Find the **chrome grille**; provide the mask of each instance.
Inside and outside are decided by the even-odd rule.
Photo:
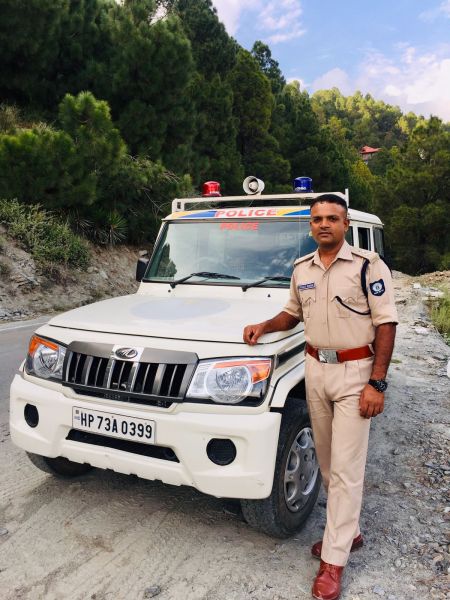
[[[75,342],[68,347],[63,372],[63,385],[69,386],[77,393],[119,401],[156,405],[167,407],[173,402],[182,402],[198,359],[196,355],[191,353],[161,351],[145,349],[139,362],[118,359],[113,355],[111,346],[80,343]]]

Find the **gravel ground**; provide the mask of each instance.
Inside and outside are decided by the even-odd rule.
[[[323,493],[304,529],[290,540],[278,541],[251,530],[242,520],[237,503],[205,496],[189,488],[178,488],[98,470],[76,481],[62,481],[35,470],[22,451],[11,444],[6,422],[1,424],[0,435],[3,468],[0,472],[0,595],[7,600],[26,599],[122,600],[156,597],[160,600],[289,600],[310,598],[310,586],[318,565],[310,556],[310,545],[321,537],[325,523],[325,500]],[[418,280],[396,273],[394,280],[401,321],[390,375],[385,412],[372,422],[361,527],[366,545],[352,555],[345,573],[342,600],[387,599],[391,600],[450,599],[450,527],[448,427],[449,380],[447,374],[450,349],[431,325],[423,302],[430,290],[412,287]],[[136,254],[130,251],[120,264],[111,254],[109,266],[88,274],[92,282],[104,280],[103,294],[132,291],[134,285],[126,267],[134,269]],[[76,300],[73,290],[76,286],[79,297],[98,294],[93,283],[76,284],[76,280],[59,284],[58,301],[66,306]],[[39,283],[26,293],[18,289],[14,307],[19,317],[31,316],[39,298]],[[430,285],[449,281],[447,275],[437,274],[423,282]],[[54,290],[48,291],[42,313],[53,309]],[[10,292],[2,281],[3,311],[11,310],[3,300]]]

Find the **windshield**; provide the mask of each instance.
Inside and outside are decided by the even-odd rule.
[[[317,246],[310,233],[308,220],[267,220],[239,221],[170,222],[166,224],[144,279],[155,281],[170,282],[190,276],[189,283],[208,283],[232,285],[241,285],[272,276],[291,277],[294,260],[315,250]],[[262,285],[273,287],[288,286],[290,281],[274,281],[268,280]],[[240,279],[215,278],[214,274],[232,276]],[[212,275],[208,277],[201,277],[202,273]]]

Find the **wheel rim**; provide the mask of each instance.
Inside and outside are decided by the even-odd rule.
[[[311,428],[305,427],[298,432],[289,451],[284,476],[284,490],[286,505],[291,512],[299,512],[307,502],[315,486],[318,476],[319,470]]]

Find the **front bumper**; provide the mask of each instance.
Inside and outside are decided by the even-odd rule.
[[[233,414],[219,413],[189,412],[187,407],[175,413],[153,412],[150,407],[135,407],[96,399],[95,404],[87,396],[68,397],[63,394],[61,385],[47,387],[26,379],[20,374],[15,376],[11,386],[10,407],[10,420],[11,438],[15,444],[29,452],[49,457],[63,456],[75,462],[88,463],[93,466],[126,474],[134,474],[144,479],[157,480],[170,484],[192,486],[204,493],[220,497],[258,499],[267,497],[271,493],[281,418],[280,412],[265,412],[257,414]],[[153,420],[156,424],[156,445],[172,448],[179,459],[178,463],[106,447],[66,439],[72,427],[72,406]],[[236,447],[236,459],[225,467],[214,464],[207,456],[206,449],[209,441],[214,438],[231,439]],[[27,403],[35,405],[39,412],[39,425],[32,429],[24,420],[24,408]]]

